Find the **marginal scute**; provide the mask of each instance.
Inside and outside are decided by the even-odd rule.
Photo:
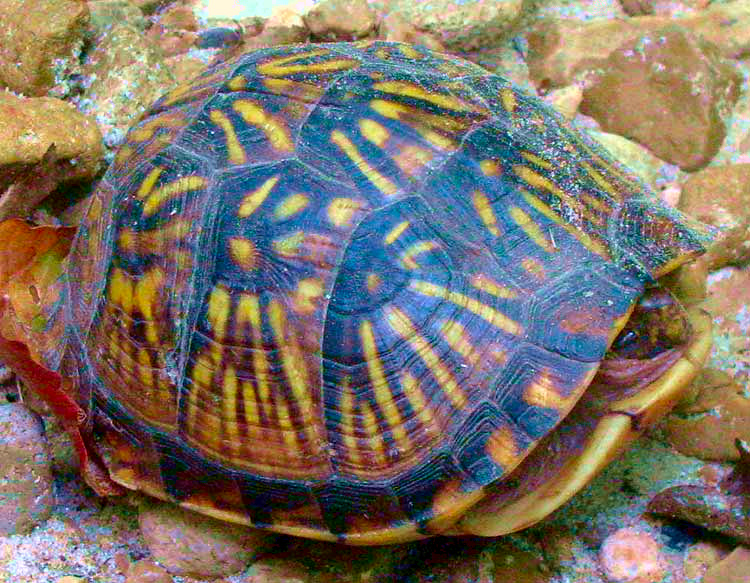
[[[383,544],[421,538],[451,529],[485,533],[501,527],[466,513],[501,504],[518,472],[583,403],[599,366],[647,284],[702,252],[707,234],[652,199],[638,181],[540,101],[473,64],[415,46],[369,41],[264,48],[227,60],[163,97],[135,124],[93,198],[71,255],[65,311],[69,333],[64,368],[79,380],[80,402],[89,403],[97,446],[115,481],[220,518],[295,535],[357,544]],[[647,418],[669,405],[678,389],[670,385],[616,404]],[[632,434],[608,421],[592,439]],[[679,363],[677,384],[692,374],[693,360]],[[533,514],[521,503],[514,523],[525,525]],[[703,339],[689,350],[699,362],[707,349]]]

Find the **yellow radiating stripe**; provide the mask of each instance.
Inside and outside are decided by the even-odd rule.
[[[374,455],[376,465],[383,466],[387,466],[387,460],[385,454],[385,445],[382,431],[378,425],[377,418],[370,404],[366,402],[362,402],[361,407],[363,422],[363,427],[368,437],[366,441],[367,447]]]
[[[621,203],[623,202],[622,194],[597,170],[592,165],[585,161],[581,161],[579,164],[589,175],[592,179],[599,187],[610,195],[616,202]]]
[[[441,324],[440,331],[447,344],[467,362],[475,367],[479,359],[479,355],[470,340],[470,337],[463,325],[453,320],[446,320]]]
[[[426,399],[419,382],[416,378],[408,372],[402,372],[401,377],[401,383],[404,393],[409,400],[411,407],[416,413],[423,426],[425,433],[430,434],[431,437],[435,437],[438,432],[438,429],[435,417]]]
[[[327,211],[328,220],[336,227],[347,227],[351,226],[351,221],[355,213],[362,208],[362,204],[354,199],[341,197],[332,199],[328,206]]]
[[[364,356],[367,363],[373,393],[378,406],[392,434],[398,448],[407,449],[410,445],[404,427],[401,415],[393,396],[392,390],[385,375],[377,348],[371,323],[364,319],[360,325],[360,339],[362,343]]]
[[[512,299],[517,297],[517,293],[512,289],[502,285],[485,275],[481,274],[473,275],[470,282],[473,287],[484,292],[499,298],[508,299]]]
[[[168,114],[156,117],[149,120],[141,126],[130,131],[127,137],[129,142],[142,142],[152,138],[156,130],[163,128],[169,129],[182,126],[185,121],[182,116],[171,114]]]
[[[290,408],[287,402],[282,398],[276,400],[276,411],[278,420],[278,424],[282,439],[285,445],[285,451],[292,453],[300,449],[301,445],[298,440],[297,434],[293,425],[290,412]],[[296,460],[297,464],[301,465],[302,460],[298,457]]]
[[[360,131],[363,137],[377,146],[382,148],[389,137],[390,133],[383,125],[371,119],[364,118],[359,121],[359,125]]]
[[[497,160],[485,159],[480,162],[480,168],[482,172],[485,176],[489,176],[493,177],[501,175],[501,166]]]
[[[207,354],[200,354],[197,358],[191,374],[193,382],[193,385],[188,394],[187,413],[187,430],[189,434],[193,435],[197,434],[199,430],[197,420],[200,411],[199,398],[200,393],[204,392],[211,386],[213,373],[211,362]]]
[[[391,229],[384,237],[384,241],[386,245],[390,245],[400,237],[403,233],[410,225],[410,221],[402,221]]]
[[[424,148],[414,145],[401,146],[401,149],[393,155],[393,159],[397,166],[405,173],[411,176],[417,176],[434,157],[433,152]]]
[[[458,384],[449,370],[435,353],[427,340],[421,337],[413,324],[405,313],[394,306],[385,308],[387,322],[401,337],[409,343],[431,372],[438,384],[456,409],[461,409],[467,404],[467,397],[463,390]]]
[[[416,50],[415,50],[413,46],[403,43],[399,43],[397,47],[399,51],[407,58],[416,60],[425,58],[423,54]],[[390,55],[386,55],[385,58],[388,59]]]
[[[478,190],[474,190],[473,193],[472,199],[475,209],[483,223],[492,235],[496,237],[500,235],[500,231],[497,224],[497,220],[488,198],[485,194]]]
[[[224,437],[222,443],[228,445],[233,458],[237,458],[241,456],[241,441],[237,418],[237,407],[238,381],[234,365],[228,364],[224,372],[222,387],[222,396],[221,401]]]
[[[156,266],[144,274],[137,282],[134,289],[134,300],[145,321],[146,333],[146,337],[149,343],[153,345],[157,345],[159,341],[159,336],[157,326],[156,317],[154,312],[161,297],[160,293],[166,278],[164,271]]]
[[[289,79],[275,78],[266,78],[262,80],[263,85],[272,93],[295,98],[295,100],[301,101],[309,103],[317,102],[324,93],[325,89],[309,83],[297,82]]]
[[[545,203],[531,193],[524,191],[523,194],[524,199],[528,204],[548,218],[559,224],[589,250],[603,257],[608,258],[609,256],[608,250],[600,243],[583,231],[568,223],[563,222],[560,216],[556,213]]]
[[[511,429],[505,425],[493,431],[486,443],[486,452],[498,465],[507,470],[516,465],[521,452]]]
[[[517,106],[517,101],[515,93],[512,89],[507,87],[500,90],[500,98],[501,104],[505,111],[511,114],[514,113]]]
[[[368,274],[366,280],[366,285],[369,293],[375,293],[379,288],[382,283],[380,276],[376,273],[372,272]]]
[[[582,207],[579,201],[559,187],[548,178],[542,175],[528,167],[521,165],[514,165],[513,168],[518,177],[531,186],[548,192],[560,200],[565,205],[582,217],[584,216]]]
[[[418,241],[410,246],[402,252],[400,259],[401,265],[406,269],[413,270],[417,269],[421,266],[416,262],[415,257],[423,253],[439,248],[439,244],[433,241]]]
[[[236,134],[234,126],[229,118],[221,110],[211,110],[210,115],[211,121],[222,129],[225,135],[229,162],[233,164],[244,164],[247,159],[245,151]]]
[[[546,272],[542,264],[530,257],[525,257],[521,262],[522,267],[530,274],[540,280],[546,278]]]
[[[320,278],[314,278],[305,278],[299,281],[292,297],[292,307],[294,311],[300,314],[307,315],[311,314],[317,309],[319,299],[323,296],[324,290],[324,281]]]
[[[373,99],[370,103],[370,107],[377,113],[390,119],[394,119],[407,125],[416,131],[428,142],[437,149],[448,152],[453,151],[458,147],[457,141],[438,132],[433,128],[439,128],[444,131],[454,133],[463,129],[466,125],[457,120],[452,120],[443,116],[427,114],[416,109],[399,103],[380,99]]]
[[[240,91],[246,88],[247,80],[243,75],[238,75],[231,78],[227,83],[227,87],[232,91]]]
[[[268,113],[258,104],[248,100],[236,100],[232,105],[233,109],[249,124],[254,126],[265,134],[272,147],[277,151],[288,152],[292,152],[294,148],[289,128],[280,118]]]
[[[272,243],[273,248],[276,253],[284,257],[294,257],[299,255],[300,249],[305,240],[305,234],[303,231],[299,230],[274,240]]]
[[[534,407],[549,408],[554,409],[563,414],[566,412],[570,405],[571,399],[560,394],[553,377],[546,371],[538,373],[523,391],[523,398],[526,403]]]
[[[514,206],[509,209],[509,215],[519,226],[528,237],[532,241],[548,253],[553,253],[559,251],[544,234],[537,223],[531,217],[531,216],[519,207]]]
[[[294,64],[296,61],[317,56],[330,55],[329,51],[325,49],[320,49],[297,53],[292,55],[273,59],[257,65],[256,70],[259,76],[280,77],[297,73],[320,73],[347,70],[360,66],[360,62],[352,59],[337,58],[306,64]]]
[[[132,317],[133,307],[134,281],[122,270],[117,268],[113,270],[109,285],[109,291],[108,295],[112,303],[119,306],[125,313]]]
[[[526,151],[521,151],[521,156],[527,160],[547,170],[553,170],[555,165],[537,155],[532,152]]]
[[[120,249],[131,253],[148,254],[161,254],[168,250],[175,250],[174,242],[182,239],[192,231],[192,222],[186,219],[175,219],[160,227],[139,231],[126,227],[121,230],[118,236],[118,244]]]
[[[241,383],[244,412],[244,419],[249,428],[250,432],[255,431],[261,426],[261,421],[258,409],[257,397],[257,393],[252,383],[248,381],[242,381]]]
[[[139,379],[142,384],[142,388],[147,399],[153,398],[152,392],[155,385],[154,380],[153,369],[149,353],[143,348],[138,349],[138,364],[139,362],[138,372]]]
[[[355,403],[354,394],[350,386],[348,377],[345,377],[341,382],[340,415],[341,432],[344,440],[344,445],[346,449],[345,454],[353,465],[361,465],[362,461],[359,450],[358,443],[356,436],[355,419]]]
[[[162,167],[154,167],[151,171],[146,178],[142,181],[136,194],[136,198],[142,199],[146,197],[152,190],[155,184],[159,177],[165,169]]]
[[[373,89],[389,94],[413,98],[428,102],[443,108],[458,111],[483,111],[483,109],[473,104],[470,104],[452,95],[446,95],[431,91],[426,90],[419,85],[403,81],[385,81],[373,84]]]
[[[257,386],[257,395],[266,416],[270,417],[273,406],[270,396],[269,367],[262,338],[261,319],[259,300],[255,294],[241,293],[237,308],[236,317],[238,330],[245,330],[249,325],[253,348],[252,357]]]
[[[286,197],[276,205],[274,212],[276,218],[282,220],[290,217],[300,212],[306,208],[310,201],[308,196],[300,193],[295,193]]]
[[[443,298],[458,306],[466,309],[485,320],[494,326],[510,334],[518,336],[522,333],[522,328],[519,324],[495,309],[475,299],[460,293],[449,290],[447,288],[421,280],[411,280],[410,287],[415,291],[425,296]]]
[[[297,336],[293,333],[286,335],[287,319],[282,305],[276,298],[269,301],[268,311],[269,321],[276,340],[276,346],[280,352],[282,365],[288,384],[292,390],[295,401],[301,412],[303,418],[310,423],[312,410],[312,401],[308,383],[308,372],[306,363],[300,353],[299,347],[296,343]],[[309,425],[308,429],[314,429],[314,425]]]
[[[143,215],[147,217],[152,215],[160,209],[162,205],[175,196],[191,191],[204,189],[206,186],[206,182],[205,178],[195,175],[181,177],[158,188],[149,193],[143,205]]]
[[[232,259],[239,267],[246,271],[253,271],[257,266],[257,250],[254,244],[251,240],[240,237],[231,237],[229,240],[229,252]]]
[[[228,290],[224,287],[220,285],[213,288],[208,298],[207,315],[211,328],[213,338],[216,343],[220,343],[224,341],[226,337],[227,326],[229,317],[231,313],[231,298]]]
[[[395,184],[386,177],[372,167],[362,156],[358,149],[349,139],[345,134],[338,130],[331,131],[331,141],[340,148],[343,152],[365,176],[372,184],[387,196],[395,194],[398,190]]]
[[[277,175],[269,178],[259,187],[255,190],[245,195],[243,198],[238,211],[238,216],[241,218],[247,218],[264,202],[281,177]]]

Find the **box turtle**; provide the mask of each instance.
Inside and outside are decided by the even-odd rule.
[[[537,98],[525,94],[507,80],[464,60],[406,44],[371,41],[263,48],[221,63],[164,96],[134,125],[94,194],[59,277],[49,258],[68,253],[39,227],[23,252],[38,251],[33,267],[8,267],[9,247],[18,250],[26,225],[16,219],[2,224],[5,265],[0,343],[3,357],[63,421],[77,449],[86,481],[103,494],[124,486],[230,521],[299,536],[358,544],[395,543],[440,533],[496,536],[533,524],[569,499],[634,437],[673,405],[707,356],[710,335],[707,315],[676,300],[662,277],[701,254],[711,233],[658,201],[646,186]],[[39,310],[23,307],[30,293]]]

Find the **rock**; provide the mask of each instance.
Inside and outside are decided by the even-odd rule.
[[[19,403],[0,405],[0,535],[9,535],[27,532],[50,516],[54,500],[52,485],[51,466],[42,424],[39,418]]]
[[[746,547],[737,547],[734,551],[721,561],[708,568],[704,577],[701,583],[750,583],[750,548]]]
[[[587,73],[600,67],[602,60],[607,58],[619,47],[654,33],[662,28],[679,26],[715,45],[722,56],[732,58],[745,54],[750,50],[750,0],[741,0],[725,4],[714,4],[710,8],[682,18],[671,18],[657,15],[617,19],[599,18],[587,21],[573,18],[566,19],[550,18],[539,20],[527,33],[529,47],[528,56],[529,70],[538,87],[566,86],[577,79],[586,77]]]
[[[0,21],[2,25],[2,41],[0,45],[0,87],[6,87],[16,92],[34,96],[45,96],[56,84],[61,82],[65,73],[77,69],[78,56],[83,44],[83,36],[88,23],[89,13],[87,3],[76,0],[30,0],[0,3]]]
[[[243,574],[238,576],[237,583],[314,583],[306,569],[296,561],[288,559],[275,559],[261,559],[253,563]],[[320,583],[332,583],[332,580],[320,580]]]
[[[710,359],[710,366],[726,371],[747,390],[750,386],[750,359],[748,339],[750,335],[750,300],[746,291],[750,288],[750,270],[727,267],[710,275],[708,281],[708,297],[703,307],[714,316],[714,342]]]
[[[667,488],[652,498],[648,504],[647,512],[689,522],[704,528],[733,538],[750,546],[750,517],[747,512],[747,497],[729,494],[715,488],[693,485],[685,485]]]
[[[750,440],[750,399],[744,396],[744,389],[725,372],[714,369],[704,369],[693,383],[698,392],[693,399],[680,403],[673,413],[664,421],[661,427],[668,442],[683,454],[706,460],[725,461],[733,461],[740,458],[735,444],[735,438]]]
[[[139,522],[143,536],[154,558],[173,574],[197,577],[218,577],[232,574],[241,570],[258,555],[268,549],[274,539],[272,534],[217,520],[170,504],[145,500],[139,511]]]
[[[740,265],[750,260],[750,163],[707,167],[691,175],[683,186],[679,204],[679,208],[696,219],[720,229],[705,258],[708,262],[711,271],[730,265]]]
[[[55,98],[48,97],[26,98],[0,91],[0,199],[0,220],[12,216],[25,216],[43,200],[60,182],[93,178],[98,170],[103,154],[101,135],[94,120],[83,115],[71,104]]]
[[[327,41],[342,40],[350,41],[362,38],[371,34],[376,26],[376,15],[366,0],[325,0],[314,5],[303,17],[303,21],[312,34],[316,37]]]
[[[724,121],[740,94],[741,77],[733,66],[723,60],[715,47],[689,32],[675,27],[667,27],[625,43],[599,64],[600,73],[591,75],[581,103],[581,112],[596,119],[605,131],[619,134],[644,145],[659,158],[674,164],[687,171],[692,171],[707,165],[720,148],[726,134]]]
[[[127,22],[115,23],[99,40],[84,65],[84,74],[89,83],[80,102],[81,110],[95,112],[107,147],[119,146],[125,132],[137,117],[160,96],[173,88],[176,84],[168,68],[162,64],[163,56],[158,47],[144,36],[137,26]]]
[[[414,2],[414,0],[393,0],[382,7],[380,13],[384,16],[392,14],[398,14],[418,30],[426,33],[435,39],[449,50],[459,52],[476,50],[481,47],[496,46],[513,36],[517,30],[524,12],[524,2],[520,0],[508,0],[501,2],[482,2],[458,0],[433,0],[429,2]]]
[[[173,578],[165,569],[149,559],[144,559],[131,564],[128,570],[125,583],[173,583]]]
[[[719,562],[728,553],[723,547],[711,542],[698,542],[687,549],[683,564],[683,573],[686,579],[690,581],[700,581],[711,566]]]
[[[659,545],[650,533],[635,528],[621,528],[605,539],[600,550],[600,560],[602,568],[609,581],[620,583],[656,583],[662,581],[665,573],[665,568]]]

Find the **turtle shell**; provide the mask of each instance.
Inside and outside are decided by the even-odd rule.
[[[77,383],[78,395],[114,481],[225,519],[307,537],[367,543],[404,540],[443,531],[513,471],[568,414],[591,383],[604,356],[648,284],[702,251],[703,235],[678,214],[657,202],[645,186],[536,98],[523,93],[508,81],[462,59],[399,43],[367,42],[275,47],[257,50],[218,65],[161,98],[133,127],[96,192],[71,254],[66,318],[69,334],[62,367]]]

